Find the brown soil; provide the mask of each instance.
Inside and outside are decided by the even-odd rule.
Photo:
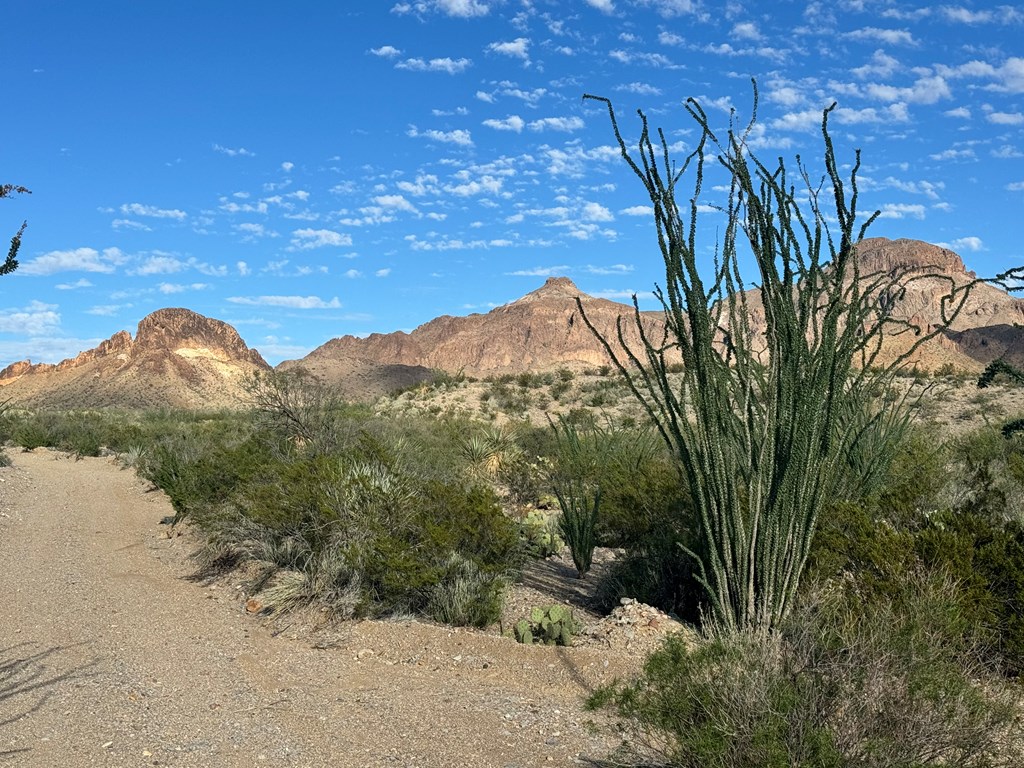
[[[607,756],[618,740],[605,716],[584,711],[582,701],[596,686],[636,670],[653,634],[627,618],[625,634],[616,635],[579,608],[592,625],[580,648],[526,647],[498,635],[415,622],[353,622],[314,632],[307,617],[297,616],[274,623],[248,614],[236,582],[209,583],[195,581],[188,536],[169,538],[160,520],[172,512],[167,500],[109,459],[73,459],[49,450],[11,454],[15,466],[0,470],[0,574],[5,591],[0,607],[0,766],[249,766],[263,764],[306,766],[498,766],[572,765]],[[542,563],[513,594],[511,611],[559,598],[582,607],[587,598],[565,562]]]

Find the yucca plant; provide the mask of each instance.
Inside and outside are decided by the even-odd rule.
[[[794,175],[781,160],[768,166],[751,153],[747,142],[755,121],[742,130],[732,120],[726,134],[718,136],[697,100],[687,100],[685,108],[697,127],[697,146],[677,168],[662,130],[653,137],[645,115],[640,111],[640,136],[635,156],[627,147],[610,100],[586,95],[605,105],[623,159],[639,178],[652,203],[657,242],[665,266],[665,284],[654,291],[664,310],[661,332],[643,320],[634,297],[635,320],[643,348],[630,350],[620,321],[615,347],[588,322],[582,302],[578,307],[673,452],[691,492],[698,519],[699,572],[712,618],[726,630],[765,632],[780,624],[792,606],[820,513],[826,503],[871,477],[851,482],[849,456],[863,455],[862,446],[869,442],[875,458],[859,465],[870,476],[884,469],[899,428],[904,401],[876,399],[872,393],[884,392],[913,352],[954,320],[978,280],[958,283],[948,276],[901,269],[869,274],[861,271],[856,248],[878,212],[859,222],[857,176],[861,166],[859,150],[846,178],[841,172],[827,124],[835,104],[823,110],[824,178],[816,182],[798,156]],[[699,261],[700,214],[710,160],[726,175],[725,223],[713,265]],[[918,329],[892,312],[910,284],[920,280],[944,280],[948,286],[939,324]],[[896,355],[883,343],[894,334],[909,332],[914,339]],[[752,292],[740,271],[743,260],[754,264],[759,288]],[[677,198],[678,183],[690,174],[693,190],[683,199]],[[755,310],[765,318],[763,332],[751,322]],[[669,378],[669,371],[682,359],[682,373]],[[1002,281],[1022,273],[1018,270],[996,278]]]

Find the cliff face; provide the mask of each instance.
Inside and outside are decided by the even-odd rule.
[[[230,325],[185,309],[171,308],[151,313],[140,322],[134,339],[127,331],[120,331],[94,348],[54,365],[17,362],[0,371],[0,384],[4,397],[10,397],[13,403],[29,407],[92,408],[116,406],[129,408],[168,407],[200,408],[236,405],[242,396],[241,381],[245,374],[269,367],[257,351],[249,349]]]

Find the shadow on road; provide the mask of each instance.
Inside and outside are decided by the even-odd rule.
[[[61,670],[65,665],[59,660],[59,654],[68,648],[59,646],[40,649],[36,643],[21,643],[0,649],[0,729],[40,710],[46,703],[58,685],[67,680],[91,676],[96,660]],[[0,750],[0,762],[15,758],[28,749]]]

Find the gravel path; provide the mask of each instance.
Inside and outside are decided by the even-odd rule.
[[[495,766],[576,765],[608,754],[616,739],[602,716],[582,711],[581,700],[593,687],[634,669],[636,661],[606,649],[525,647],[500,637],[412,622],[354,622],[329,635],[276,629],[247,614],[232,584],[203,585],[190,580],[186,538],[167,539],[158,521],[172,512],[165,498],[107,459],[76,459],[40,449],[30,453],[10,453],[15,465],[0,474],[0,766],[383,766]]]

